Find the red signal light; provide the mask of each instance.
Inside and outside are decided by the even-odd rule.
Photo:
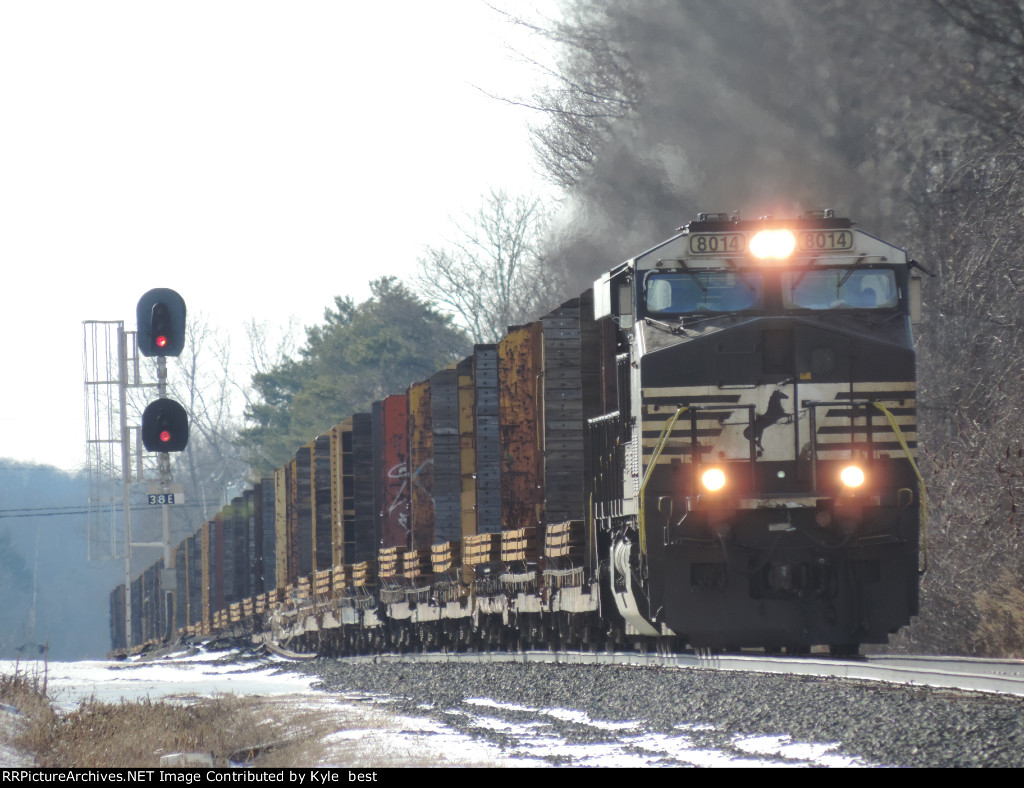
[[[136,308],[137,318],[137,343],[139,352],[145,357],[178,357],[184,348],[186,326],[186,310],[184,302],[180,295],[174,291],[166,288],[154,288],[146,293],[139,301]],[[155,433],[151,437],[157,439]]]
[[[189,429],[187,412],[179,403],[162,397],[150,403],[142,414],[141,437],[146,450],[152,452],[181,452],[187,447]]]

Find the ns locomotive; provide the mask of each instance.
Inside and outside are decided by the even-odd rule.
[[[162,590],[162,561],[112,596],[113,645],[125,647],[124,594],[132,594],[132,644],[185,635],[251,636],[302,651],[349,653],[410,648],[647,647],[715,649],[762,648],[800,653],[824,646],[845,654],[867,643],[883,643],[917,612],[923,488],[916,464],[915,360],[911,318],[919,308],[919,282],[905,253],[823,210],[788,221],[702,214],[671,238],[606,273],[588,291],[530,325],[513,327],[498,345],[477,345],[471,357],[341,423],[298,450],[295,459],[198,528],[176,551],[174,591]]]

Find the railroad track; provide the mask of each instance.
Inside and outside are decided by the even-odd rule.
[[[892,656],[875,655],[854,659],[767,656],[755,654],[651,654],[620,652],[558,652],[526,651],[520,652],[393,654],[346,658],[358,661],[379,662],[443,662],[572,664],[653,666],[809,676],[872,681],[950,689],[966,692],[993,693],[1024,696],[1024,660],[992,660],[960,657]]]
[[[828,753],[848,760],[832,764],[933,767],[1024,767],[1024,695],[1021,662],[979,660],[876,657],[865,659],[777,657],[751,653],[728,655],[613,653],[537,653],[415,654],[314,660],[296,668],[318,677],[317,688],[359,702],[384,705],[391,712],[430,719],[432,725],[454,729],[475,741],[488,741],[513,757],[534,758],[554,741],[555,765],[609,765],[599,757],[607,746],[622,756],[617,765],[708,765],[748,761],[748,749],[769,743],[794,750]],[[710,752],[717,760],[699,760]],[[774,762],[791,762],[779,754]]]

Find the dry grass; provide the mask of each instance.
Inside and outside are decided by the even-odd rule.
[[[994,584],[984,592],[976,594],[975,602],[981,617],[981,621],[974,634],[974,639],[980,653],[993,657],[1016,658],[1024,658],[1024,591],[1018,578],[1010,570],[1005,570]]]
[[[291,723],[291,736],[284,746],[272,748],[256,764],[262,767],[277,767],[297,765],[327,765],[364,768],[406,767],[413,768],[448,767],[496,767],[504,764],[489,757],[472,757],[444,752],[430,742],[430,734],[408,732],[402,719],[375,709],[347,708],[295,709],[295,698],[264,699],[261,706],[274,719],[288,719]]]
[[[401,720],[377,711],[327,705],[310,708],[308,696],[186,698],[173,700],[108,703],[92,699],[81,702],[76,710],[64,713],[56,712],[45,694],[45,672],[40,675],[18,674],[0,677],[0,701],[19,709],[23,723],[8,732],[7,744],[34,756],[39,767],[113,767],[146,768],[159,766],[160,756],[176,752],[199,752],[212,754],[216,766],[225,766],[232,762],[268,768],[331,765],[365,768],[404,766],[495,766],[493,762],[447,757],[431,748],[425,738],[403,732]]]
[[[0,727],[0,740],[5,746],[33,753],[39,752],[38,747],[43,746],[48,739],[47,732],[56,718],[46,694],[46,670],[25,670],[17,666],[13,674],[0,675],[0,702],[15,709],[20,713],[20,717],[11,728]]]
[[[49,754],[40,758],[40,765],[59,767],[136,767],[157,766],[161,755],[174,752],[206,752],[212,754],[217,765],[226,765],[230,755],[246,748],[258,747],[267,741],[262,737],[273,735],[271,731],[256,725],[257,718],[241,699],[226,697],[203,700],[186,705],[157,701],[106,703],[93,699],[82,702],[76,710],[58,717],[50,729]]]

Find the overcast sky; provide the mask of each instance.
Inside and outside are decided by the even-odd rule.
[[[293,314],[305,326],[319,321],[336,294],[367,298],[367,282],[386,273],[407,277],[424,245],[443,241],[451,217],[475,208],[490,186],[537,193],[544,188],[533,161],[527,133],[528,112],[487,97],[479,88],[506,96],[529,95],[540,77],[505,47],[522,36],[480,0],[392,0],[386,3],[220,1],[176,2],[35,0],[0,3],[0,258],[5,283],[0,288],[0,456],[74,468],[84,462],[83,322],[120,319],[133,331],[137,299],[152,287],[171,287],[182,293],[191,315],[202,313],[238,343],[243,322],[252,317],[284,325]]]

